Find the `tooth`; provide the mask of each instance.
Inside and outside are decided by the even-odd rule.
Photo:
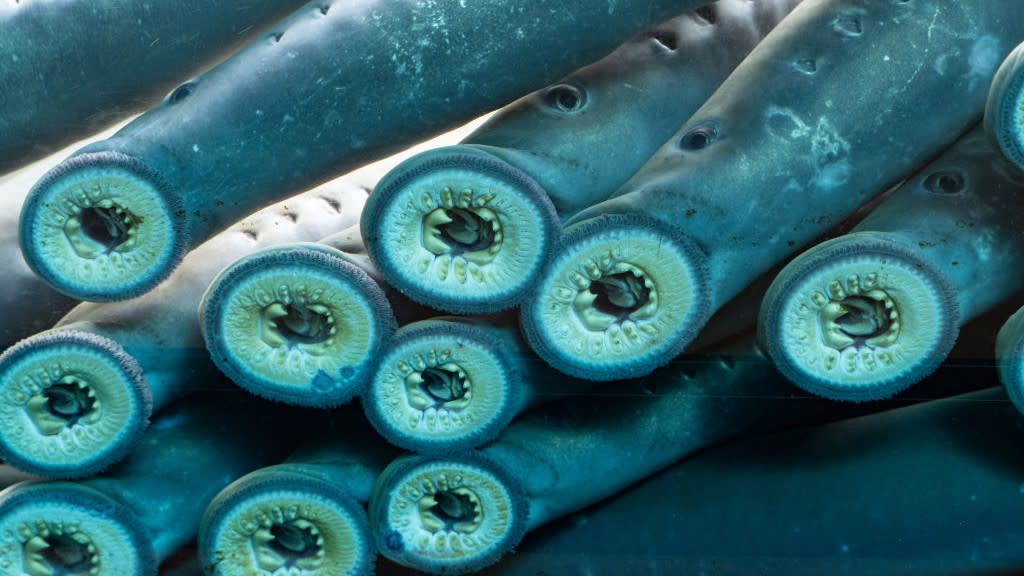
[[[454,207],[453,191],[450,187],[446,187],[441,190],[440,197],[442,205],[446,208],[450,208]]]
[[[828,287],[829,292],[833,299],[838,300],[844,299],[847,295],[841,284],[837,281],[832,281]]]

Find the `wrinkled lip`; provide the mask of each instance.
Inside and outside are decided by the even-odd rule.
[[[631,200],[634,193],[642,192],[644,196],[657,195],[660,191],[646,188],[641,188],[631,191],[621,196],[614,197],[587,208],[573,215],[563,223],[565,227],[577,224],[584,221],[603,216],[637,213],[645,213],[644,206]]]

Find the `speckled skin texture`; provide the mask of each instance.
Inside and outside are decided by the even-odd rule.
[[[172,2],[130,2],[122,0],[25,0],[0,4],[0,78],[5,79],[0,98],[0,173],[52,151],[105,125],[155,103],[174,83],[216,61],[273,21],[302,6],[302,0],[245,0],[229,2],[214,0],[184,0]]]
[[[1024,212],[1024,175],[1001,155],[978,126],[912,178],[855,227],[852,231],[874,231],[909,248],[943,273],[955,288],[962,322],[967,322],[1024,287],[1024,238],[1020,233],[1021,216]],[[948,191],[941,188],[944,184],[951,187]]]
[[[743,0],[721,0],[705,7],[707,19],[693,11],[671,19],[630,40],[604,59],[571,74],[554,85],[531,94],[501,110],[462,143],[477,146],[532,176],[544,189],[562,219],[611,196],[698,108],[749,52],[800,0],[773,0],[750,2]],[[556,100],[563,84],[578,88],[585,101],[578,111],[561,110]]]
[[[180,197],[190,243],[194,246],[249,212],[282,198],[508,102],[608,53],[631,35],[677,12],[702,4],[701,0],[621,0],[610,2],[540,0],[509,10],[505,1],[441,2],[434,0],[361,0],[352,2],[310,2],[222,64],[175,90],[161,105],[150,110],[108,140],[86,147],[83,151],[116,150],[139,159],[162,177],[171,193]]]
[[[1005,17],[1019,8],[1014,0],[949,2],[933,0],[818,0],[802,2],[751,54],[676,135],[610,200],[577,214],[576,221],[611,213],[642,212],[676,227],[695,240],[709,256],[711,281],[708,290],[715,309],[767,268],[849,215],[854,209],[925,162],[972,125],[983,110],[988,87],[999,63],[1024,36],[1024,19]]]
[[[1024,510],[1020,489],[1022,461],[1017,441],[1022,432],[1022,420],[1000,390],[993,389],[826,425],[744,440],[690,458],[605,503],[549,527],[526,539],[516,555],[487,574],[533,576],[540,570],[570,576],[608,576],[627,573],[667,575],[697,573],[736,576],[760,573],[806,576],[821,574],[1012,574],[1024,560],[1019,519]],[[972,371],[970,376],[991,382],[993,373]]]
[[[479,450],[520,480],[530,500],[529,528],[534,528],[608,496],[687,455],[745,432],[763,432],[785,424],[811,419],[827,404],[823,402],[781,403],[777,409],[767,409],[761,400],[739,401],[736,397],[751,399],[799,395],[771,366],[769,361],[746,342],[742,361],[725,360],[715,356],[675,362],[640,380],[602,388],[599,393],[565,400],[526,415],[507,429],[494,444]]]
[[[873,247],[877,243],[887,244],[902,255],[901,259],[933,283],[935,301],[945,302],[947,320],[935,325],[935,331],[945,334],[938,348],[910,360],[922,363],[884,386],[890,393],[915,383],[937,367],[956,341],[957,328],[1024,289],[1024,241],[1019,232],[1020,215],[1024,212],[1024,175],[1000,153],[978,125],[896,190],[846,235],[827,245],[820,245],[799,255],[780,273],[768,291],[761,310],[762,343],[788,375],[795,369],[797,381],[815,380],[804,359],[795,362],[780,337],[787,325],[781,310],[798,285],[823,265],[827,265],[830,251],[844,245],[849,253],[885,260]],[[836,387],[836,394],[857,394],[850,388]],[[820,393],[827,395],[830,386],[822,383]]]

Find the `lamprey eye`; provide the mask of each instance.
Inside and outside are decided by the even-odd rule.
[[[585,107],[587,100],[586,95],[583,90],[576,86],[569,84],[560,84],[549,89],[545,96],[545,100],[547,105],[561,112],[577,112],[581,110]]]
[[[680,141],[680,146],[683,150],[692,151],[696,151],[704,149],[713,144],[719,137],[719,131],[716,125],[710,124],[704,124],[693,128],[684,135]]]
[[[193,80],[182,84],[177,87],[171,92],[167,98],[167,102],[171,104],[175,104],[184,100],[190,96],[194,91],[197,85]]]
[[[926,179],[924,183],[925,188],[930,192],[942,194],[952,194],[957,193],[963,190],[965,182],[962,173],[955,171],[941,171],[930,174]]]

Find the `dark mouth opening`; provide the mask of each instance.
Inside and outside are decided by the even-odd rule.
[[[446,530],[451,530],[458,524],[474,522],[477,513],[472,499],[465,495],[446,490],[442,490],[434,494],[436,504],[429,509],[431,513],[444,523]]]
[[[283,557],[290,559],[289,563],[316,555],[320,549],[316,535],[310,527],[299,527],[292,523],[283,523],[272,526],[270,531],[273,538],[268,544],[274,552]]]
[[[592,282],[589,288],[590,292],[596,295],[593,305],[599,311],[616,317],[620,321],[625,319],[648,303],[650,298],[650,289],[646,286],[642,277],[631,271],[601,277]]]
[[[439,227],[441,239],[451,247],[454,254],[482,251],[490,247],[494,241],[494,232],[490,223],[470,210],[457,208],[445,209],[445,213],[452,221]]]
[[[69,426],[73,425],[92,411],[95,405],[95,398],[89,396],[87,388],[73,384],[60,383],[49,386],[42,393],[47,400],[46,409],[54,416],[65,420]]]
[[[91,556],[87,545],[76,541],[66,534],[46,536],[44,540],[48,546],[40,552],[51,569],[54,576],[77,576],[87,574],[94,566],[91,561]]]
[[[844,299],[841,303],[847,312],[835,320],[842,332],[860,344],[872,338],[882,335],[890,329],[892,323],[883,301],[857,296],[852,296]]]
[[[108,207],[94,207],[83,208],[80,217],[82,233],[89,239],[103,247],[105,251],[109,253],[128,240],[131,227],[130,221],[125,218],[120,208]]]
[[[312,310],[306,306],[288,305],[285,308],[288,314],[275,320],[277,325],[283,335],[290,341],[302,344],[317,344],[326,341],[331,335],[330,330],[331,326],[329,315]]]
[[[424,381],[420,384],[422,391],[439,405],[456,400],[462,399],[466,394],[468,387],[465,376],[455,371],[436,367],[428,367],[420,373]]]

